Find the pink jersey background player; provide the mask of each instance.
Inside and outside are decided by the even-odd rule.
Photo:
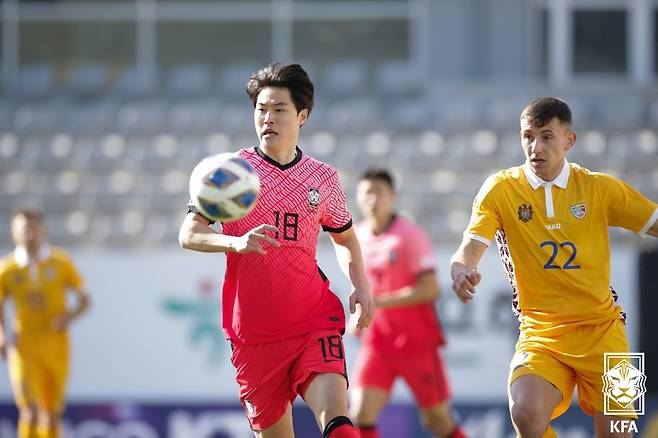
[[[372,324],[361,332],[362,346],[356,362],[351,396],[352,414],[361,437],[366,438],[378,437],[377,417],[387,402],[394,381],[399,377],[403,378],[416,398],[422,422],[434,436],[457,438],[466,436],[460,426],[452,418],[450,404],[450,390],[443,360],[438,349],[445,343],[434,305],[440,294],[436,272],[436,264],[428,237],[421,228],[406,218],[396,215],[394,210],[396,197],[392,175],[384,169],[370,169],[361,176],[357,189],[357,202],[365,220],[356,226],[357,234],[363,250],[366,271],[376,307]]]
[[[336,170],[303,154],[297,146],[299,131],[306,121],[313,106],[313,84],[300,65],[271,64],[252,74],[247,85],[247,92],[254,106],[254,122],[260,145],[239,152],[254,168],[261,180],[261,194],[254,211],[240,220],[222,225],[222,233],[217,233],[209,227],[210,222],[194,209],[187,214],[178,237],[183,248],[204,252],[227,252],[227,267],[222,296],[223,329],[232,346],[231,361],[236,370],[236,377],[244,410],[257,437],[294,437],[291,403],[299,394],[313,411],[325,438],[357,437],[347,413],[347,379],[342,339],[345,323],[343,307],[339,299],[329,288],[329,282],[317,265],[316,248],[320,229],[328,231],[354,288],[349,300],[350,312],[359,311],[358,327],[366,328],[372,317],[373,304],[362,263],[360,248]]]

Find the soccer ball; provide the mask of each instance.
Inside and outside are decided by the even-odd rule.
[[[205,158],[196,165],[191,174],[189,184],[190,197],[192,202],[202,215],[211,220],[226,223],[240,219],[249,213],[255,206],[258,198],[260,187],[259,178],[250,164],[243,158],[233,153],[219,153]]]

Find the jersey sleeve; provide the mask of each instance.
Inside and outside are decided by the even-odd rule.
[[[495,190],[499,180],[496,175],[491,175],[484,183],[480,189],[474,201],[470,221],[468,226],[464,233],[464,237],[479,241],[489,246],[497,230],[502,228],[502,223],[496,205]]]
[[[416,276],[426,272],[436,271],[436,261],[433,255],[430,239],[425,231],[418,227],[413,232],[409,237],[403,240],[403,245],[404,259],[408,265],[409,272]]]
[[[63,254],[62,257],[65,272],[65,276],[66,286],[74,288],[79,289],[84,286],[84,281],[77,268],[68,254]]]
[[[346,205],[345,195],[337,173],[335,170],[330,178],[330,191],[328,204],[321,220],[322,229],[329,232],[338,233],[348,230],[352,225],[352,217]]]
[[[599,178],[602,178],[605,183],[606,189],[604,193],[604,199],[607,210],[608,222],[610,226],[621,227],[642,235],[649,229],[658,218],[658,205],[644,196],[623,180],[617,178],[609,175],[599,174]]]
[[[9,290],[6,286],[5,284],[6,280],[6,269],[3,263],[0,262],[0,300],[4,300],[8,298],[9,296]]]

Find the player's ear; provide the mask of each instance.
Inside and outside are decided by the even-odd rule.
[[[576,136],[577,138],[576,132],[572,130],[570,130],[570,131],[568,134],[568,141],[566,150],[568,151],[572,149],[576,141]]]
[[[302,127],[306,122],[308,118],[309,112],[307,108],[303,108],[298,114],[298,118],[299,126]]]

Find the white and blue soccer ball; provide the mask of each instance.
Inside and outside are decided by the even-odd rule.
[[[189,184],[190,195],[192,202],[202,215],[209,219],[224,223],[235,221],[247,215],[255,206],[258,199],[260,187],[260,181],[258,176],[247,160],[234,153],[221,153],[204,158],[196,165],[191,174]]]

